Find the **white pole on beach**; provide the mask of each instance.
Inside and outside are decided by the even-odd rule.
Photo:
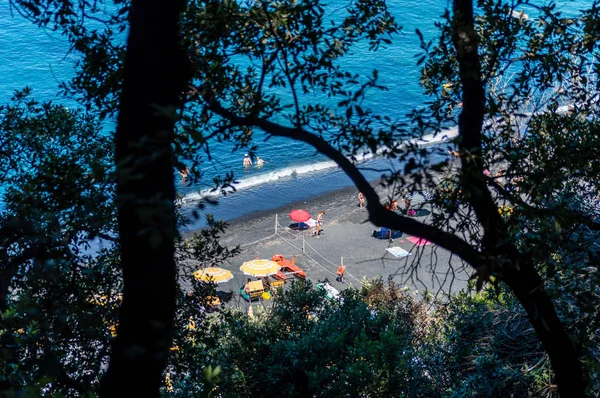
[[[302,245],[302,253],[304,256],[305,252],[305,234],[303,229],[302,236],[303,240]]]
[[[276,212],[275,219],[275,235],[277,235],[278,229],[278,215]]]

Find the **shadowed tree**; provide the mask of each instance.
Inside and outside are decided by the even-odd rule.
[[[480,62],[478,38],[475,33],[472,0],[454,0],[453,38],[459,65],[459,70],[462,89],[463,109],[459,118],[459,137],[458,144],[462,167],[460,173],[461,184],[465,189],[466,200],[472,207],[483,230],[482,250],[486,258],[474,265],[480,273],[484,272],[496,274],[510,288],[526,311],[535,330],[550,358],[559,388],[559,393],[563,396],[584,396],[585,386],[576,347],[567,334],[545,289],[543,280],[534,267],[531,256],[521,254],[512,242],[506,226],[500,214],[486,183],[482,138],[482,133],[486,102]],[[482,272],[482,266],[489,269]]]
[[[123,89],[120,98],[116,142],[117,206],[123,280],[123,302],[120,312],[119,325],[108,370],[100,391],[100,396],[158,396],[161,377],[168,355],[172,336],[176,299],[175,241],[176,237],[175,194],[173,171],[174,157],[171,147],[176,119],[175,112],[180,102],[180,97],[190,75],[185,55],[179,45],[179,17],[184,5],[183,1],[152,0],[148,1],[133,1],[129,17],[130,28],[124,65]]]

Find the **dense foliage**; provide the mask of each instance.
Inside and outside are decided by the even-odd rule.
[[[0,126],[3,155],[1,159],[5,173],[2,180],[3,196],[1,247],[3,287],[2,298],[2,388],[13,392],[25,386],[36,392],[42,387],[49,392],[66,391],[84,391],[96,384],[107,356],[111,328],[116,324],[118,303],[117,294],[122,290],[118,272],[118,248],[112,244],[114,221],[111,143],[101,133],[97,122],[90,116],[58,105],[33,101],[28,90],[16,93],[12,104],[0,107]],[[61,382],[48,387],[53,379]],[[104,239],[105,245],[99,244],[99,239]]]
[[[119,263],[119,246],[115,238],[113,143],[100,129],[96,118],[80,110],[73,110],[51,103],[40,103],[32,99],[31,89],[16,92],[12,103],[0,107],[0,162],[4,171],[1,180],[3,192],[0,243],[2,290],[0,338],[0,390],[10,396],[25,392],[78,396],[97,390],[99,380],[106,370],[110,347],[117,330],[122,287]],[[188,241],[178,240],[178,274],[183,286],[189,285],[192,273],[201,264],[216,265],[238,251],[217,244],[225,225],[208,217],[208,228],[195,234]]]
[[[298,281],[277,299],[271,312],[259,311],[252,319],[238,310],[208,313],[199,311],[199,305],[191,306],[179,315],[180,334],[167,372],[169,382],[163,392],[165,396],[197,396],[203,393],[212,396],[349,396],[382,397],[394,396],[419,397],[556,397],[549,363],[526,316],[510,293],[487,289],[480,294],[459,293],[448,304],[421,297],[392,283],[375,280],[365,283],[360,290],[347,290],[340,301],[330,301],[323,293],[304,281]],[[577,329],[590,338],[583,346],[590,356],[596,356],[598,332],[592,332],[594,320]],[[595,395],[600,387],[596,367],[589,362],[589,374],[592,378],[590,396]],[[207,391],[204,377],[208,366],[219,367],[219,373]],[[559,300],[559,309],[569,307],[569,302]]]
[[[336,161],[366,195],[371,221],[429,239],[461,256],[477,273],[477,290],[492,282],[496,291],[455,298],[449,306],[435,302],[431,308],[378,281],[359,292],[346,292],[342,303],[328,302],[308,285],[297,284],[280,298],[273,311],[251,320],[233,311],[207,315],[198,308],[206,306],[212,287],[196,286],[191,296],[178,287],[177,333],[167,373],[169,393],[182,395],[302,395],[308,393],[326,396],[507,396],[553,396],[557,386],[586,387],[589,395],[598,394],[599,343],[598,200],[598,43],[599,10],[596,2],[575,17],[564,17],[553,4],[529,7],[538,14],[530,18],[503,1],[479,1],[477,15],[471,19],[472,1],[454,0],[454,10],[442,16],[438,41],[422,43],[422,85],[431,98],[426,108],[413,111],[410,125],[362,107],[369,90],[380,89],[377,72],[361,77],[343,68],[342,57],[361,41],[375,51],[400,29],[382,0],[354,0],[335,22],[325,21],[326,5],[319,1],[209,1],[189,1],[179,26],[187,59],[168,59],[193,71],[181,109],[161,109],[160,117],[179,111],[177,132],[164,147],[174,153],[173,167],[182,156],[193,160],[192,175],[198,176],[203,154],[210,159],[210,146],[227,140],[251,152],[257,144],[253,130],[306,142]],[[115,14],[103,21],[98,3],[12,0],[19,10],[40,25],[62,30],[81,57],[74,80],[63,85],[64,92],[75,95],[91,114],[30,100],[28,90],[17,94],[13,103],[0,108],[0,158],[3,207],[0,221],[2,389],[16,394],[26,388],[36,393],[74,395],[95,391],[106,367],[119,306],[121,248],[116,244],[113,148],[94,118],[115,115],[123,85],[128,2],[116,1]],[[384,173],[383,183],[399,189],[434,190],[432,226],[387,211],[354,162],[355,156],[369,151],[403,164]],[[213,265],[235,253],[217,244],[224,225],[210,220],[210,228],[179,248],[177,256],[182,285],[189,284],[189,258]],[[458,150],[460,167],[449,161],[433,162],[430,151],[401,141],[409,136],[444,133],[443,127],[459,125],[459,137],[434,151]],[[216,187],[229,187],[234,175],[215,179]],[[89,244],[101,240],[106,246],[89,253]],[[580,361],[586,377],[577,372]]]

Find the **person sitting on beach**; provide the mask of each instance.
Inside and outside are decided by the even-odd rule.
[[[515,191],[519,191],[519,189],[518,185],[523,182],[523,177],[521,176],[514,176],[512,180],[512,190]]]
[[[262,277],[263,283],[265,290],[270,290],[271,284],[271,282],[268,276],[265,276],[263,279]]]
[[[497,183],[503,188],[506,182],[505,178],[506,174],[505,170],[503,168],[499,168],[495,174],[495,178]]]
[[[243,165],[244,167],[248,167],[252,165],[252,161],[247,153],[244,156]]]
[[[257,165],[257,166],[261,166],[265,164],[265,161],[259,157],[257,155],[257,163],[256,161]]]
[[[394,211],[398,209],[398,204],[397,200],[393,199],[390,204],[390,210]]]
[[[243,293],[249,294],[250,292],[250,286],[249,286],[252,281],[251,278],[248,278],[243,290],[245,292]]]
[[[316,221],[315,228],[315,230],[312,235],[318,238],[322,228],[322,222],[323,216],[325,213],[324,211],[320,211],[318,214]]]
[[[408,215],[410,210],[411,200],[408,195],[405,195],[404,200],[405,209],[405,213]]]
[[[385,209],[388,210],[392,210],[393,200],[390,201],[386,203],[388,204],[385,205]]]
[[[362,192],[359,192],[358,196],[359,202],[359,207],[362,208],[364,207],[364,194],[363,196]]]

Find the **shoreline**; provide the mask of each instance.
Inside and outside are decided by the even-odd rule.
[[[218,201],[218,205],[214,206],[207,204],[202,213],[211,213],[218,219],[233,223],[277,210],[285,208],[291,205],[297,207],[317,201],[324,195],[347,189],[356,189],[354,184],[340,167],[329,167],[323,170],[313,165],[311,171],[306,173],[287,173],[273,180],[268,179],[259,184],[247,186],[243,178],[238,181],[236,192],[225,195],[215,195],[214,199]],[[376,188],[382,177],[382,172],[390,172],[401,169],[405,166],[405,161],[376,157],[357,163],[357,166],[365,178]],[[190,191],[183,198],[181,214],[187,217],[192,221],[181,231],[186,233],[203,228],[207,225],[203,219],[196,219],[192,217],[195,210],[202,200],[202,191]],[[440,162],[448,159],[447,148],[443,146],[449,144],[452,134],[439,134],[435,141],[421,144],[428,153],[429,161]],[[267,175],[277,175],[283,170],[274,170]],[[254,176],[247,179],[259,178],[261,176]],[[331,160],[320,163],[331,163]],[[301,168],[307,166],[297,166]]]
[[[358,189],[354,186],[349,186],[313,196],[307,199],[297,200],[275,208],[248,213],[226,222],[228,227],[220,239],[224,242],[241,238],[240,246],[246,246],[254,240],[261,240],[275,233],[275,216],[277,213],[278,223],[285,228],[294,222],[289,219],[288,213],[294,209],[300,209],[307,210],[315,219],[317,213],[322,210],[326,212],[325,219],[325,224],[336,223],[352,210],[360,210],[358,203]],[[190,238],[196,232],[206,228],[203,227],[181,233],[184,238]],[[367,213],[364,209],[365,218],[362,222],[367,222]],[[374,187],[379,181],[372,181],[371,183]],[[245,233],[241,231],[248,231],[248,237]],[[257,234],[257,230],[262,232]]]

